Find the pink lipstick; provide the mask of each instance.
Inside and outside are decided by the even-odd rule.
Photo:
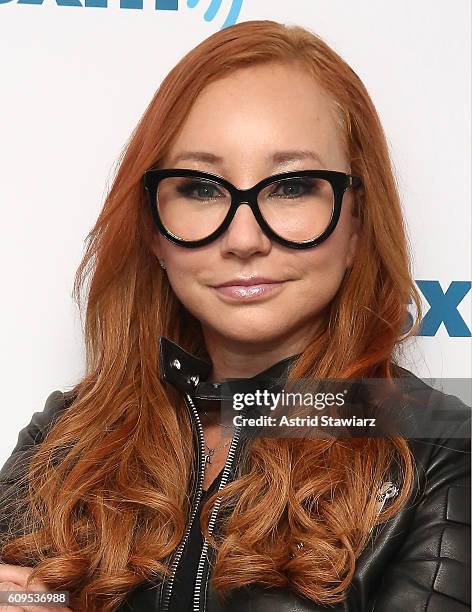
[[[246,301],[260,298],[280,292],[283,288],[287,281],[255,276],[250,277],[243,277],[235,278],[220,284],[214,286],[215,290],[221,295],[232,299]]]

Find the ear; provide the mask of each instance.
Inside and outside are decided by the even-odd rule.
[[[162,250],[160,236],[151,223],[149,221],[144,224],[144,240],[150,249],[157,258],[162,258]]]
[[[357,252],[359,240],[361,226],[359,217],[351,216],[351,234],[349,239],[348,248],[346,254],[346,268],[352,267],[355,256]]]
[[[153,232],[150,238],[150,247],[152,251],[156,256],[159,259],[163,258],[162,257],[162,251],[160,235],[159,236],[158,232]]]

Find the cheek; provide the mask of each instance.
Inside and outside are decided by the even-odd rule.
[[[170,258],[168,255],[168,261],[172,262],[167,269],[167,275],[170,282],[176,293],[185,293],[185,289],[190,289],[197,275],[200,268],[198,261],[190,257],[172,255]]]
[[[308,296],[318,302],[318,298],[326,299],[334,297],[341,283],[345,273],[345,268],[341,266],[336,262],[328,258],[324,261],[318,260],[311,265],[305,276],[305,281],[303,284],[304,294],[308,294]]]
[[[170,284],[178,299],[182,302],[184,306],[194,314],[199,302],[202,298],[198,280],[202,271],[206,269],[208,265],[208,255],[203,251],[181,247],[172,244],[167,241],[168,243],[163,250],[163,257],[168,263],[166,273]]]
[[[300,285],[299,300],[313,305],[315,309],[323,308],[334,298],[342,282],[346,269],[346,255],[347,247],[346,240],[334,233],[329,239],[311,252],[300,253],[300,265],[303,281]]]
[[[167,265],[167,275],[172,282],[179,283],[184,282],[186,279],[194,277],[197,271],[201,268],[204,257],[199,249],[194,249],[182,247],[173,243],[161,236],[158,236],[158,249],[159,257],[163,258]]]

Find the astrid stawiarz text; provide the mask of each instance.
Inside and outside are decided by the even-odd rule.
[[[251,393],[233,393],[233,410],[241,410],[247,406],[263,406],[273,411],[278,407],[291,406],[297,406],[312,407],[318,411],[331,407],[344,405],[346,390],[339,393],[319,393],[281,392],[273,393],[266,390],[257,390]],[[347,417],[339,417],[328,415],[291,416],[283,415],[277,418],[275,416],[263,415],[255,417],[245,417],[240,414],[232,418],[234,426],[253,427],[278,427],[282,426],[293,427],[375,427],[376,418],[361,418],[354,415]]]
[[[253,418],[245,417],[238,415],[233,418],[233,422],[236,427],[240,426],[251,427],[275,427],[279,426],[298,427],[316,427],[320,426],[331,427],[375,427],[376,418],[361,418],[354,416],[344,418],[325,415],[317,415],[306,417],[289,417],[284,415],[279,418],[264,415]]]

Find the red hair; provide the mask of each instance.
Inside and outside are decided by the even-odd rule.
[[[375,107],[357,74],[319,37],[304,28],[267,21],[248,21],[218,31],[189,52],[167,75],[142,116],[123,153],[104,207],[87,239],[87,250],[75,277],[74,294],[81,309],[82,292],[89,277],[85,322],[86,374],[66,395],[70,405],[57,419],[30,463],[24,504],[18,502],[13,520],[19,531],[4,542],[1,551],[3,562],[34,566],[33,576],[55,589],[69,589],[73,609],[112,612],[143,579],[161,578],[168,570],[168,557],[182,538],[188,506],[187,492],[192,476],[192,429],[180,396],[160,380],[156,356],[158,335],[168,336],[188,350],[206,357],[200,324],[178,301],[149,246],[152,228],[141,180],[145,169],[159,164],[186,118],[195,99],[207,85],[241,67],[276,62],[299,64],[327,92],[353,174],[361,176],[364,189],[355,194],[355,211],[361,222],[361,234],[355,261],[349,269],[316,334],[293,367],[290,377],[317,378],[394,377],[396,353],[403,341],[417,331],[422,305],[411,275],[407,238],[396,183],[386,141]],[[245,453],[236,479],[221,491],[223,521],[219,541],[211,540],[218,552],[211,580],[219,593],[254,582],[289,588],[321,604],[342,602],[353,575],[356,559],[367,543],[371,527],[395,514],[410,495],[413,469],[412,456],[405,439],[396,438],[308,440],[259,438],[252,441]],[[374,492],[387,478],[393,463],[400,465],[403,479],[400,495],[379,517]],[[404,331],[410,298],[415,303],[417,316],[409,333]],[[205,533],[216,494],[204,506],[201,523]],[[299,538],[304,540],[304,556],[289,556]]]

